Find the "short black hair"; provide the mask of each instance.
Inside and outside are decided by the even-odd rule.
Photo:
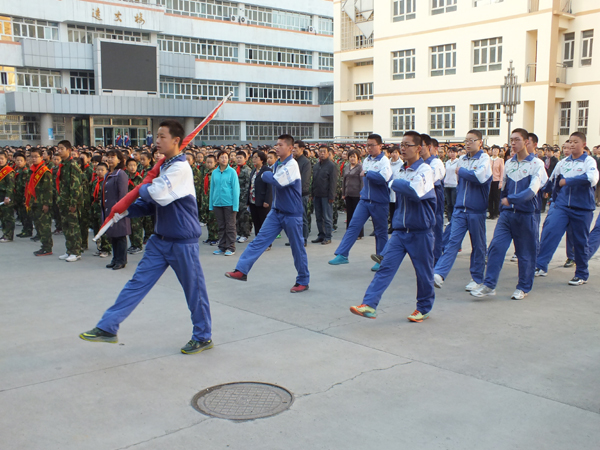
[[[476,136],[478,140],[482,140],[483,135],[482,134],[479,130],[472,129],[468,131],[467,134],[472,134]]]
[[[128,158],[126,161],[126,165],[127,165],[131,162],[133,162],[137,165],[138,164],[136,160],[132,158]]]
[[[423,136],[425,136],[430,137],[427,135],[422,135],[415,131],[408,131],[404,133],[403,137],[406,136],[411,137],[413,141],[413,144],[420,146],[423,142]]]
[[[40,148],[31,148],[29,152],[31,157],[32,152],[33,153],[36,153],[42,156],[43,150]]]
[[[297,140],[296,139],[295,144],[297,144],[299,148],[306,148],[306,144],[301,140]]]
[[[100,162],[96,167],[96,168],[99,167],[103,167],[107,169],[108,171],[108,167],[106,163],[102,162]]]
[[[265,164],[267,160],[267,156],[264,152],[259,150],[259,151],[254,152],[254,155],[252,156],[256,156],[263,162],[261,163]]]
[[[439,147],[439,143],[437,139],[433,138],[432,137],[431,142],[433,147]]]
[[[294,145],[294,138],[289,134],[283,134],[278,137],[278,140],[282,140],[286,141],[287,145],[292,146]]]
[[[538,144],[539,140],[537,135],[533,133],[528,133],[528,138],[534,142],[536,144]]]
[[[119,162],[116,168],[117,169],[123,169],[125,166],[125,159],[122,152],[118,150],[114,149],[106,152],[106,156],[117,156]]]
[[[208,159],[214,159],[216,163],[216,158],[214,154],[210,154],[206,156],[206,160],[208,161]]]
[[[580,132],[575,132],[571,134],[570,137],[574,137],[573,136],[580,138],[583,142],[587,142],[586,135],[584,133]]]
[[[421,135],[420,133],[421,142],[422,143],[418,145],[423,145],[428,147],[431,146],[431,137],[427,134],[422,133]],[[408,132],[404,134],[407,135],[407,133],[411,133],[413,132]],[[417,144],[417,142],[413,142],[416,144]]]
[[[168,119],[163,121],[159,124],[159,127],[165,127],[169,129],[169,134],[174,138],[180,138],[179,145],[183,142],[185,136],[185,132],[183,127],[180,122],[172,119]]]
[[[512,134],[516,133],[521,135],[525,141],[529,139],[529,133],[523,128],[517,128],[513,130],[512,130],[511,134]],[[538,140],[534,141],[537,142],[537,141]]]
[[[14,153],[13,158],[14,159],[18,158],[16,157],[21,157],[26,160],[26,157],[24,153],[20,151],[18,151]]]
[[[246,158],[248,157],[247,153],[243,150],[240,150],[236,152],[236,156],[244,156]]]
[[[378,134],[373,133],[368,135],[367,140],[375,140],[377,144],[377,145],[381,145],[383,142],[382,137]]]
[[[57,147],[61,145],[63,145],[66,149],[70,150],[72,149],[72,145],[70,141],[66,140],[60,140],[62,141],[58,142]]]
[[[223,150],[219,151],[217,155],[217,159],[221,159],[219,158],[224,154],[228,156],[228,161],[229,159],[229,153]]]

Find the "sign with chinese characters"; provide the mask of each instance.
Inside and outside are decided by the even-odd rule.
[[[82,21],[89,21],[109,26],[112,25],[117,25],[121,27],[128,27],[153,31],[158,31],[161,29],[160,22],[165,12],[164,7],[147,4],[115,5],[107,3],[103,4],[93,4],[90,8],[89,4],[84,8],[76,7],[77,14],[86,10],[87,14]]]

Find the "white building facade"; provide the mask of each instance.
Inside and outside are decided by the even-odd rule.
[[[118,134],[129,133],[133,145],[144,143],[147,132],[155,129],[159,121],[167,117],[182,120],[188,133],[229,91],[234,97],[196,139],[196,143],[270,142],[284,131],[304,140],[333,137],[333,17],[332,2],[325,0],[286,1],[262,0],[242,3],[212,0],[27,0],[3,2],[0,8],[0,145],[42,144],[51,145],[65,138],[82,145],[111,145]],[[119,48],[142,51],[149,57],[142,60],[122,56]],[[114,74],[128,82],[122,87]],[[111,47],[102,43],[120,43],[124,46]]]
[[[505,144],[509,130],[501,105],[501,88],[511,60],[521,88],[521,100],[511,128],[523,127],[539,136],[540,144],[562,144],[574,130],[586,133],[589,146],[600,144],[600,56],[593,46],[594,35],[600,33],[600,2],[593,0],[342,0],[334,3],[335,40],[334,77],[335,136],[362,139],[370,132],[377,132],[387,140],[399,140],[405,131],[414,130],[430,134],[441,142],[462,140],[469,129],[481,130],[488,144]]]

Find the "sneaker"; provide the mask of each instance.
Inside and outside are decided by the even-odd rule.
[[[548,273],[541,269],[536,269],[535,273],[535,277],[546,277]]]
[[[383,256],[381,255],[375,254],[371,254],[371,259],[375,262],[379,264],[381,264],[382,260],[383,260]]]
[[[220,249],[218,249],[214,251],[213,254],[214,255],[222,255],[225,253]]]
[[[89,341],[96,342],[117,343],[118,341],[117,335],[106,332],[96,327],[91,330],[80,334],[79,337],[84,340]]]
[[[70,255],[67,253],[64,254],[58,257],[59,260],[66,260]]]
[[[371,271],[376,272],[380,269],[380,265],[379,263],[375,263],[375,264],[371,269]]]
[[[100,252],[100,254],[98,256],[101,258],[105,258],[109,256],[110,256],[110,252]]]
[[[516,289],[513,293],[511,297],[511,299],[516,300],[521,300],[525,298],[528,294],[521,290],[520,289]]]
[[[278,234],[276,237],[276,239],[280,239],[281,238],[281,234]]]
[[[36,256],[48,256],[53,254],[52,251],[48,251],[41,249],[32,253]]]
[[[316,238],[318,239],[311,240],[311,243],[319,243],[323,242],[324,239],[320,238]]]
[[[200,226],[203,227],[207,226],[206,225],[206,223],[200,222]]]
[[[30,237],[29,238],[33,236],[33,234],[31,233],[21,233],[17,235],[17,237],[22,238],[26,238]]]
[[[573,267],[575,265],[575,261],[571,259],[568,258],[565,263],[563,267],[568,268]]]
[[[69,255],[66,259],[65,261],[68,262],[74,262],[82,258],[81,257],[80,255]]]
[[[351,306],[350,308],[350,312],[356,315],[372,319],[376,319],[377,314],[376,310],[369,306],[364,304],[362,304],[358,306]]]
[[[127,253],[129,253],[134,249],[137,247],[131,246],[127,249]]]
[[[237,240],[238,243],[246,243],[244,242],[248,241],[248,237],[242,236],[240,236]]]
[[[60,235],[62,234],[62,230],[61,229],[57,229],[52,233],[55,235]]]
[[[580,279],[579,277],[573,277],[568,283],[569,285],[576,286],[582,285],[587,283],[587,280]]]
[[[325,239],[327,240],[323,240],[321,243],[321,245],[326,245],[331,244],[332,241],[329,239]]]
[[[211,240],[210,245],[213,246],[217,246],[219,242],[219,240]]]
[[[181,347],[181,352],[185,354],[195,354],[213,348],[214,345],[212,340],[210,339],[206,341],[196,341],[192,339],[182,348]]]
[[[468,291],[472,291],[482,286],[473,280],[471,280],[469,284],[465,286],[465,290]]]
[[[201,242],[206,245],[210,245],[212,241],[209,237],[208,239],[207,239],[203,241]]]
[[[14,239],[10,239],[4,236],[3,235],[0,239],[0,243],[5,243],[14,241],[12,240]]]
[[[513,254],[513,255],[510,260],[510,262],[518,262],[518,258],[516,254]]]
[[[40,236],[36,234],[36,235],[30,238],[31,241],[36,242],[40,241]]]
[[[223,254],[225,255],[223,256],[230,256],[235,255],[235,251],[230,250],[226,250]]]
[[[438,274],[434,274],[434,284],[435,288],[441,288],[444,282],[444,278],[440,275]]]
[[[423,314],[417,310],[415,310],[412,314],[408,316],[408,320],[414,322],[422,322],[429,317],[429,313],[425,314]]]
[[[236,269],[232,272],[227,272],[226,271],[225,276],[229,278],[241,281],[247,281],[247,275]]]
[[[348,258],[340,254],[337,254],[334,259],[330,260],[328,263],[331,265],[337,265],[348,264],[349,262]]]
[[[93,256],[100,256],[101,252],[102,254],[101,250],[98,250],[91,255]]]
[[[131,251],[127,252],[130,254],[135,255],[133,254],[138,254],[144,251],[143,250],[143,249],[138,247],[134,247]]]
[[[482,284],[481,286],[476,289],[470,290],[470,294],[475,297],[480,298],[488,296],[493,296],[497,295],[495,289],[489,288],[489,287]]]
[[[306,291],[309,289],[309,285],[301,285],[297,283],[290,289],[291,294],[292,293],[298,293]]]

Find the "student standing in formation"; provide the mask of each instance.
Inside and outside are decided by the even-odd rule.
[[[79,216],[83,201],[82,174],[80,166],[71,156],[72,146],[69,141],[64,140],[58,143],[58,153],[61,159],[57,175],[56,186],[58,198],[57,203],[60,213],[62,229],[65,236],[66,246],[66,253],[58,258],[70,262],[75,262],[81,258],[81,237]]]
[[[490,189],[488,208],[489,214],[488,219],[495,219],[499,217],[500,211],[501,192],[503,187],[504,169],[504,160],[498,156],[499,154],[499,148],[496,146],[492,146],[492,155],[490,159],[490,163],[493,177]]]
[[[210,191],[209,210],[214,212],[217,222],[219,230],[219,248],[212,253],[215,255],[220,255],[231,256],[235,254],[236,232],[236,216],[239,210],[240,187],[238,178],[235,170],[229,166],[229,156],[227,152],[220,151],[217,158],[219,165],[213,172],[211,179]]]
[[[313,176],[311,194],[313,200],[314,208],[318,230],[318,237],[310,242],[314,243],[319,243],[322,245],[327,245],[331,243],[333,228],[333,205],[336,198],[336,190],[339,173],[337,165],[330,159],[328,147],[322,144],[319,149],[319,160],[313,169]]]
[[[95,328],[79,335],[81,339],[90,341],[114,343],[118,342],[117,333],[120,323],[125,320],[145,297],[169,266],[173,268],[184,291],[190,312],[193,325],[192,339],[180,350],[186,354],[193,354],[212,348],[210,307],[203,273],[199,258],[199,245],[198,240],[201,234],[201,228],[198,217],[192,171],[179,147],[180,142],[184,139],[184,130],[181,124],[174,120],[167,120],[160,123],[156,138],[157,147],[166,159],[160,169],[160,175],[140,188],[140,198],[123,214],[114,215],[117,220],[128,215],[135,217],[152,214],[156,214],[156,233],[150,237],[144,254],[132,278],[125,286],[119,295],[114,305],[107,310]]]
[[[21,152],[16,152],[13,157],[15,164],[15,181],[14,198],[13,200],[17,216],[23,225],[22,232],[16,235],[16,236],[20,238],[33,237],[33,223],[29,212],[25,205],[25,196],[26,186],[30,177],[30,172],[27,167],[25,154]]]
[[[0,221],[2,224],[3,235],[0,239],[0,243],[12,242],[14,238],[15,219],[14,218],[14,209],[11,198],[13,195],[15,183],[15,176],[14,169],[8,165],[8,159],[7,155],[4,151],[0,150],[0,202],[4,205],[0,205]]]
[[[292,136],[286,134],[279,136],[276,146],[278,160],[274,165],[273,172],[265,171],[262,176],[262,180],[273,186],[273,201],[272,208],[255,239],[250,243],[241,256],[234,271],[225,273],[226,277],[241,281],[247,281],[247,276],[253,265],[263,253],[272,243],[283,229],[286,233],[289,239],[297,275],[296,282],[289,292],[296,293],[304,292],[309,289],[309,274],[307,257],[302,230],[303,225],[302,220],[303,209],[302,198],[302,182],[298,164],[292,156],[294,141]]]
[[[338,247],[335,252],[336,257],[328,263],[332,265],[349,264],[349,253],[368,219],[372,217],[376,241],[376,256],[382,255],[388,239],[387,226],[387,220],[389,212],[389,191],[388,184],[392,176],[392,172],[389,160],[382,151],[382,137],[377,134],[370,134],[367,139],[367,150],[369,155],[363,162],[363,170],[361,174],[364,180],[364,184],[360,194],[361,198],[354,212],[351,222]],[[377,271],[381,265],[377,261],[372,270]]]
[[[41,154],[41,150],[37,148],[30,149],[31,165],[31,175],[26,186],[25,197],[25,203],[26,207],[30,212],[37,234],[40,238],[42,248],[34,253],[35,256],[45,256],[52,255],[53,242],[51,229],[52,193],[52,173],[44,163]]]
[[[479,288],[471,291],[471,295],[475,297],[482,297],[495,295],[495,290],[508,248],[513,240],[518,260],[519,280],[511,299],[521,300],[531,291],[534,279],[539,227],[538,220],[535,216],[536,205],[539,201],[538,190],[547,183],[547,175],[542,161],[527,151],[528,132],[519,127],[512,132],[510,142],[515,155],[506,163],[502,185],[501,198],[501,211],[488,252],[488,260],[485,281]]]
[[[468,292],[478,287],[484,281],[486,245],[486,230],[485,221],[492,175],[489,156],[481,150],[482,146],[482,134],[477,130],[470,130],[467,134],[465,142],[466,155],[460,157],[457,172],[458,177],[457,200],[451,221],[452,225],[448,244],[445,248],[444,253],[435,266],[434,282],[436,288],[440,288],[450,272],[467,231],[470,235],[472,250],[470,261],[470,270],[472,279],[465,288]]]
[[[584,150],[586,143],[586,137],[583,133],[575,132],[570,136],[571,154],[562,165],[556,167],[552,177],[558,190],[553,213],[548,215],[543,228],[539,254],[537,259],[535,276],[547,277],[548,265],[566,229],[571,228],[573,237],[574,256],[576,267],[575,276],[569,281],[569,285],[576,286],[587,283],[589,276],[588,264],[589,256],[588,242],[593,214],[595,209],[594,190],[599,178],[596,162]]]
[[[380,267],[365,294],[362,305],[350,307],[350,311],[354,314],[373,319],[376,319],[376,309],[383,294],[392,281],[406,254],[410,255],[417,277],[417,308],[407,319],[413,322],[421,322],[429,317],[435,298],[433,285],[434,249],[434,238],[433,229],[435,225],[436,195],[434,185],[433,169],[420,158],[421,137],[418,133],[411,131],[404,134],[401,145],[404,166],[390,183],[391,189],[395,191],[397,199],[397,207],[395,211],[392,225],[393,229],[392,235],[386,247],[386,252]]]
[[[446,170],[446,174],[444,180],[444,194],[446,205],[446,214],[449,222],[450,221],[453,213],[455,204],[456,202],[457,194],[456,190],[458,182],[456,171],[458,164],[457,152],[455,147],[449,147],[447,151],[448,159],[445,164]]]
[[[436,264],[442,254],[443,245],[442,241],[443,237],[444,211],[445,204],[444,199],[444,187],[443,182],[445,175],[445,167],[442,161],[435,155],[431,155],[432,144],[432,140],[428,134],[420,134],[423,142],[421,149],[421,157],[425,163],[431,166],[434,174],[434,182],[437,202],[436,205],[436,222],[434,230],[435,239],[434,256]]]

